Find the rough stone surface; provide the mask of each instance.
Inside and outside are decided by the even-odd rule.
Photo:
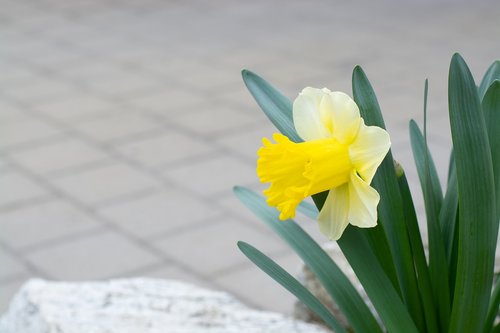
[[[249,308],[227,293],[205,289],[177,281],[152,279],[122,279],[103,282],[85,282],[81,283],[51,282],[39,279],[33,279],[26,283],[14,298],[8,310],[0,320],[0,332],[5,333],[162,333],[219,333],[242,332],[249,333],[276,332],[291,333],[295,332],[324,333],[330,332],[319,326],[298,321],[277,313],[258,311]]]

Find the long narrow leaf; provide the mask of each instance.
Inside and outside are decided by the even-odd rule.
[[[449,324],[450,300],[449,277],[448,266],[446,266],[446,252],[443,243],[443,239],[440,227],[439,216],[443,198],[436,170],[432,170],[433,162],[427,143],[427,111],[428,89],[428,79],[425,80],[424,99],[424,171],[424,198],[429,198],[426,202],[426,210],[428,218],[427,223],[429,231],[430,237],[432,243],[429,247],[432,256],[429,252],[430,272],[432,277],[432,281],[436,281],[438,290],[435,294],[438,298],[438,305],[442,330],[445,331]]]
[[[498,222],[500,218],[500,80],[495,80],[488,89],[482,101],[482,108],[484,113],[488,134],[492,159],[493,170],[495,181],[496,211],[496,222],[494,226],[494,235],[498,235]],[[497,315],[500,302],[500,277],[496,282],[489,308],[484,332],[489,332]],[[497,62],[498,66],[498,75],[500,78],[500,62]],[[495,248],[496,250],[496,241],[497,237],[495,237]]]
[[[429,270],[434,296],[438,309],[440,329],[442,332],[446,332],[449,323],[450,305],[450,293],[448,275],[448,263],[439,220],[439,215],[441,208],[443,198],[438,176],[433,162],[427,147],[426,141],[413,119],[410,123],[410,134],[412,150],[418,173],[422,189],[426,211],[428,233],[429,255]]]
[[[456,168],[450,168],[450,174],[447,189],[441,208],[439,218],[447,259],[449,264],[452,256],[452,250],[454,242],[454,238],[456,227],[456,223],[458,211],[458,186],[456,176]]]
[[[458,186],[456,173],[456,169],[453,150],[450,155],[448,171],[448,182],[445,196],[444,196],[439,216],[439,220],[448,264],[448,272],[449,290],[453,291],[455,287],[456,275],[458,240],[458,230],[459,226],[458,221]],[[451,293],[450,303],[453,303],[453,293]]]
[[[496,318],[498,314],[500,303],[500,277],[497,277],[497,278],[490,302],[489,308],[488,309],[488,313],[486,321],[483,332],[485,333],[489,333],[490,332]]]
[[[404,220],[403,206],[395,172],[392,154],[390,150],[379,168],[373,180],[373,186],[380,193],[379,218],[385,232],[394,263],[403,299],[419,328],[425,327],[416,278],[416,274],[406,227]],[[385,128],[385,126],[378,102],[372,87],[361,67],[357,66],[353,72],[352,82],[354,99],[358,106],[366,124]]]
[[[443,200],[439,216],[440,225],[448,263],[449,283],[450,291],[454,290],[456,267],[458,243],[458,186],[456,173],[456,169],[453,150],[452,150],[449,161],[448,174],[448,179],[446,193]],[[453,299],[450,300],[452,303]]]
[[[356,332],[371,332],[380,333],[382,332],[376,320],[361,297],[348,279],[339,268],[318,244],[294,222],[292,220],[282,221],[279,220],[279,213],[273,208],[269,207],[262,196],[258,195],[250,190],[242,187],[235,187],[234,191],[237,197],[253,212],[287,242],[309,267],[319,279],[324,287],[334,300],[348,320],[350,324]]]
[[[453,149],[450,154],[448,168],[447,181],[450,182],[450,178],[453,170],[455,169],[454,158]]]
[[[433,297],[433,291],[421,236],[412,197],[404,171],[399,175],[398,173],[398,181],[402,196],[405,216],[410,242],[418,278],[417,280],[422,301],[426,325],[428,333],[439,333],[438,323],[436,315],[436,306]]]
[[[442,190],[436,168],[431,155],[426,146],[425,140],[418,126],[414,120],[411,120],[409,125],[412,150],[421,186],[423,190],[427,187],[426,170],[428,167],[430,186],[428,190],[430,196],[426,200],[432,200],[438,212],[441,208],[443,197]],[[429,158],[426,164],[426,154]]]
[[[400,291],[396,270],[393,263],[392,258],[391,251],[383,228],[380,223],[376,227],[370,228],[369,232],[363,232],[364,236],[368,242],[373,252],[384,271],[398,294],[401,295],[401,289]]]
[[[500,61],[498,60],[494,62],[493,62],[488,69],[484,75],[478,90],[480,99],[482,100],[491,84],[496,80],[500,80]]]
[[[459,198],[459,219],[460,217],[457,269],[453,303],[449,332],[458,333],[481,332],[485,322],[490,295],[493,275],[493,266],[496,237],[494,233],[496,222],[495,193],[491,154],[485,122],[479,100],[477,89],[469,69],[460,55],[454,54],[450,65],[449,80],[449,112],[457,175]]]
[[[244,242],[239,241],[238,244],[239,249],[254,263],[272,278],[293,294],[315,313],[331,328],[336,332],[343,333],[348,333],[345,329],[325,306],[299,282],[274,261],[252,246]]]
[[[458,257],[458,232],[459,228],[458,205],[458,186],[456,173],[456,169],[454,166],[453,153],[452,155],[451,166],[447,189],[443,202],[439,216],[440,223],[446,256],[448,271],[448,276],[449,290],[452,291],[455,289],[456,273]],[[452,304],[454,294],[450,293],[450,304]]]
[[[397,332],[414,333],[419,332],[413,320],[402,301],[373,254],[366,238],[363,234],[370,231],[356,229],[355,227],[349,226],[344,232],[343,236],[337,241],[349,263],[355,272],[369,297],[389,332],[399,333]]]
[[[490,86],[485,95],[482,102],[482,108],[484,113],[490,146],[495,183],[496,202],[497,212],[497,221],[500,217],[500,83],[500,79],[494,81]],[[500,75],[500,61],[499,63],[499,77]]]
[[[292,107],[291,101],[262,78],[256,74],[248,70],[242,70],[242,77],[248,89],[258,104],[277,129],[292,141],[297,142],[303,141],[296,132],[293,124]]]

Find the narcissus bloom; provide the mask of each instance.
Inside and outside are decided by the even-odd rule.
[[[319,228],[329,239],[338,240],[349,223],[359,227],[374,227],[377,223],[377,207],[380,198],[378,193],[370,184],[376,171],[390,148],[390,139],[387,131],[375,126],[366,126],[360,116],[358,105],[345,93],[307,87],[299,95],[293,103],[293,118],[295,129],[304,142],[294,143],[285,136],[276,132],[273,136],[275,143],[266,138],[263,139],[263,146],[258,152],[257,173],[262,183],[270,183],[270,187],[264,191],[268,204],[277,208],[280,212],[280,219],[284,220],[295,216],[295,210],[299,203],[308,196],[329,190],[325,203],[318,216]]]

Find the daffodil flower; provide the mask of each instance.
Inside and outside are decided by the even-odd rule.
[[[378,193],[370,184],[379,166],[390,148],[390,139],[387,131],[375,126],[366,126],[360,116],[358,105],[345,93],[307,87],[299,95],[293,103],[293,118],[295,129],[304,142],[294,143],[285,136],[276,132],[273,136],[275,143],[266,138],[263,139],[263,146],[258,152],[257,173],[262,183],[270,183],[269,188],[263,192],[267,197],[267,203],[280,211],[280,219],[284,220],[294,217],[296,208],[301,201],[309,196],[329,190],[326,200],[318,216],[320,231],[333,240],[339,239],[348,224],[364,228],[377,226],[377,208],[380,198]]]

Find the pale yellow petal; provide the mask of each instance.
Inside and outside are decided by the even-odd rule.
[[[329,94],[330,99],[330,103],[321,103],[328,107],[328,110],[325,106],[322,112],[326,112],[327,109],[331,114],[330,118],[322,116],[323,119],[331,119],[332,125],[332,134],[335,139],[344,144],[348,144],[352,142],[357,135],[361,120],[358,107],[354,101],[345,93],[336,91]]]
[[[338,240],[341,236],[348,224],[349,200],[349,191],[348,184],[345,184],[331,190],[330,190],[325,202],[318,216],[318,220],[320,231],[330,239],[333,240]]]
[[[391,145],[390,138],[387,132],[380,127],[372,126],[366,126],[362,121],[358,134],[356,138],[349,148],[349,154],[355,170],[368,184],[370,184],[377,169],[383,160],[389,150]]]
[[[317,104],[318,106],[323,96],[331,92],[328,88],[322,88],[322,89],[310,87],[305,87],[301,92],[300,94],[309,96],[315,100]]]
[[[300,137],[305,141],[309,141],[313,140],[326,138],[330,136],[327,128],[321,120],[320,109],[320,104],[323,97],[330,92],[326,88],[322,89],[308,87],[303,89],[303,90],[295,100],[293,104],[293,119],[295,128]]]
[[[380,197],[377,191],[364,181],[354,172],[352,172],[350,181],[348,185],[349,189],[349,207],[348,220],[350,224],[363,228],[374,227],[377,223],[377,207]]]

